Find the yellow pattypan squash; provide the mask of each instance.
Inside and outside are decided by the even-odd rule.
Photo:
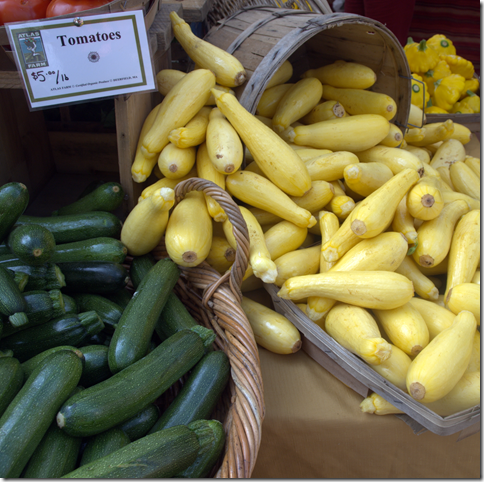
[[[465,80],[461,75],[455,74],[451,74],[451,75],[438,80],[434,84],[435,89],[432,98],[432,104],[449,111],[458,100],[464,87]]]
[[[452,73],[461,75],[465,79],[470,79],[473,77],[475,70],[473,64],[469,61],[457,55],[440,55],[440,59],[446,61],[449,66]]]
[[[426,104],[430,98],[430,95],[427,88],[425,83],[420,75],[414,73],[412,74],[411,89],[411,103],[423,109]]]
[[[429,94],[433,96],[434,88],[434,83],[438,80],[447,76],[451,75],[452,73],[447,63],[443,60],[439,60],[436,66],[432,69],[428,71],[423,75],[423,79],[426,83]]]
[[[469,94],[466,92],[470,91],[474,93],[475,93],[479,90],[480,84],[479,80],[475,77],[471,78],[473,79],[466,79],[465,82],[464,90],[461,94],[460,100],[467,96]]]
[[[439,60],[439,55],[436,50],[428,46],[425,39],[424,39],[418,43],[415,42],[407,43],[405,52],[409,66],[411,72],[426,72],[434,68],[437,64]]]
[[[461,100],[460,104],[464,105],[471,109],[472,109],[473,113],[480,113],[480,97],[476,94],[471,91],[467,91],[468,96]]]
[[[450,113],[461,114],[470,114],[474,113],[473,109],[467,105],[462,103],[463,102],[456,102],[452,107],[450,111]]]
[[[427,44],[436,50],[439,54],[450,55],[456,55],[456,49],[451,40],[444,35],[440,34],[436,34],[427,40]]]

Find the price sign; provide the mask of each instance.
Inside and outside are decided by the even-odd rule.
[[[14,50],[17,67],[21,74],[31,109],[50,107],[56,105],[114,96],[121,94],[156,90],[155,79],[152,67],[147,35],[142,11],[130,11],[64,19],[54,19],[7,24],[6,27],[10,42]]]

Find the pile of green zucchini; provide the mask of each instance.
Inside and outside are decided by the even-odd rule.
[[[210,418],[230,378],[230,365],[226,353],[212,349],[215,332],[198,324],[173,290],[179,277],[179,267],[169,258],[157,260],[150,254],[134,258],[128,271],[124,262],[128,251],[119,239],[122,222],[113,212],[122,202],[124,193],[120,184],[109,181],[89,186],[74,203],[61,207],[50,216],[39,217],[24,215],[29,202],[29,192],[22,183],[12,182],[0,186],[0,478],[138,478],[167,477],[203,478],[209,475],[222,454],[226,442],[222,422]],[[175,384],[183,386],[168,405],[161,408],[161,396]],[[130,280],[135,291],[126,289]]]

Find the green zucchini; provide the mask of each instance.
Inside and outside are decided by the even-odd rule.
[[[123,288],[113,292],[104,294],[104,296],[118,305],[124,310],[128,304],[131,300],[133,294],[129,289]]]
[[[32,373],[0,418],[0,477],[7,478],[18,478],[39,443],[53,421],[58,410],[78,383],[82,372],[82,361],[74,352],[66,350],[61,350],[46,357]]]
[[[90,182],[87,185],[78,197],[77,199],[80,199],[93,191],[107,182],[109,182],[105,180],[94,180]]]
[[[32,266],[24,263],[16,259],[1,264],[2,267],[14,271],[15,273],[19,272],[27,274],[29,277],[24,290],[28,291],[37,290],[43,290],[60,289],[66,286],[65,278],[59,267],[53,263],[46,263],[41,266]]]
[[[152,253],[147,253],[147,254],[140,256],[133,257],[131,264],[129,273],[131,281],[135,289],[137,289],[141,281],[144,277],[149,271],[156,263],[156,260]]]
[[[230,374],[230,364],[227,355],[222,351],[214,351],[205,355],[197,364],[193,369],[180,391],[149,432],[151,433],[166,428],[177,425],[185,425],[196,420],[205,419],[209,419],[215,406],[227,384]]]
[[[64,308],[65,313],[79,313],[80,310],[78,309],[77,304],[73,297],[70,296],[65,293],[61,293],[63,294]]]
[[[185,426],[178,426],[143,437],[104,457],[82,466],[64,476],[64,478],[114,478],[118,479],[139,478],[169,478],[174,476],[187,468],[196,460],[200,447],[196,432]]]
[[[21,291],[8,270],[2,266],[0,266],[0,313],[8,317],[16,313],[22,312],[26,312],[26,304]]]
[[[2,415],[10,403],[12,401],[23,385],[25,379],[23,370],[19,360],[13,357],[5,356],[0,357],[0,416]]]
[[[107,430],[88,439],[87,443],[84,449],[79,465],[83,466],[108,455],[121,448],[127,445],[131,442],[127,434],[119,428],[114,427]]]
[[[8,243],[13,255],[22,261],[30,265],[39,266],[50,261],[56,249],[56,242],[52,233],[44,226],[36,224],[26,224],[14,227],[8,238]]]
[[[71,262],[97,261],[121,263],[125,260],[127,253],[127,249],[121,241],[117,239],[108,237],[99,237],[85,240],[57,245],[55,252],[53,253],[51,261],[57,264]]]
[[[91,336],[101,331],[105,327],[96,312],[91,311],[77,314],[65,314],[40,325],[33,326],[24,330],[20,331],[0,340],[0,350],[11,349],[16,357],[22,362],[39,354],[48,349],[61,345],[79,346]]]
[[[116,326],[123,313],[123,308],[122,308],[114,302],[101,295],[89,293],[80,293],[78,294],[73,294],[73,298],[74,298],[78,307],[79,311],[89,311],[93,310],[96,311],[102,320],[105,326],[105,331],[108,333],[113,333]]]
[[[89,345],[80,347],[80,351],[83,353],[85,361],[83,373],[80,382],[80,384],[86,388],[107,379],[112,375],[109,369],[108,360],[108,347],[104,345]]]
[[[115,214],[104,211],[95,211],[87,213],[55,216],[40,217],[21,215],[15,225],[36,224],[43,226],[49,230],[53,235],[57,244],[69,243],[99,237],[110,237],[119,239],[122,226],[122,222]],[[3,253],[0,249],[0,254],[8,254],[8,252]]]
[[[105,211],[112,212],[121,205],[125,194],[121,184],[114,182],[108,182],[103,184],[71,204],[65,205],[52,213],[52,216],[85,213],[95,211]]]
[[[126,433],[131,441],[134,441],[146,435],[158,419],[160,414],[157,404],[151,403],[141,410],[134,416],[117,426]]]
[[[30,376],[37,366],[47,357],[53,353],[63,350],[67,350],[74,351],[78,357],[82,359],[84,365],[84,358],[83,354],[79,348],[73,346],[67,345],[60,345],[53,347],[46,350],[21,363],[22,369],[25,375],[26,380]]]
[[[195,461],[187,468],[175,476],[178,478],[207,478],[221,454],[225,445],[225,434],[223,424],[216,420],[198,420],[188,424],[188,428],[196,431],[200,445],[199,453]]]
[[[78,437],[71,437],[59,428],[54,419],[44,436],[36,448],[22,474],[22,478],[34,479],[53,478],[59,478],[75,469],[76,468],[82,442],[82,438]]]
[[[199,335],[189,330],[178,333],[166,340],[147,355],[141,359],[106,380],[87,388],[81,393],[67,400],[57,415],[57,421],[60,427],[72,436],[89,436],[99,433],[126,421],[138,413],[143,407],[153,402],[167,390],[170,386],[192,368],[204,354],[203,342]]]
[[[102,294],[110,293],[126,287],[129,280],[128,271],[121,263],[94,261],[85,261],[83,262],[75,262],[59,263],[59,268],[63,273],[66,285],[63,292],[72,293],[76,292]]]
[[[173,291],[169,295],[164,307],[155,326],[155,330],[161,339],[165,339],[182,329],[190,329],[198,325],[197,321],[192,317],[183,303]]]
[[[10,231],[20,215],[22,215],[29,203],[29,193],[27,188],[24,184],[17,182],[11,182],[2,185],[0,188],[0,242],[4,242],[7,238]]]
[[[91,336],[86,342],[82,344],[82,348],[83,346],[96,345],[104,345],[107,347],[109,346],[111,338],[110,334],[109,336],[104,330],[95,335]]]
[[[132,364],[146,355],[154,332],[154,328],[169,294],[175,285],[179,277],[179,267],[170,259],[160,259],[144,277],[130,302],[124,310],[118,323],[109,347],[109,365],[112,372],[116,373]]]
[[[29,322],[18,327],[7,324],[5,327],[3,337],[9,336],[17,332],[46,322],[65,313],[63,293],[59,290],[36,290],[22,293],[26,304],[26,308],[25,312]]]
[[[15,282],[18,286],[20,291],[23,293],[28,282],[29,277],[26,273],[18,272],[8,269],[8,270],[10,274],[13,278]]]
[[[0,244],[0,256],[8,254],[12,254],[12,253],[9,247],[4,243],[5,244]]]

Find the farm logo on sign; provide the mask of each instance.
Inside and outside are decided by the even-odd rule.
[[[40,31],[25,31],[27,32],[17,33],[18,42],[20,46],[22,57],[21,57],[26,69],[31,69],[49,66],[45,51]]]

